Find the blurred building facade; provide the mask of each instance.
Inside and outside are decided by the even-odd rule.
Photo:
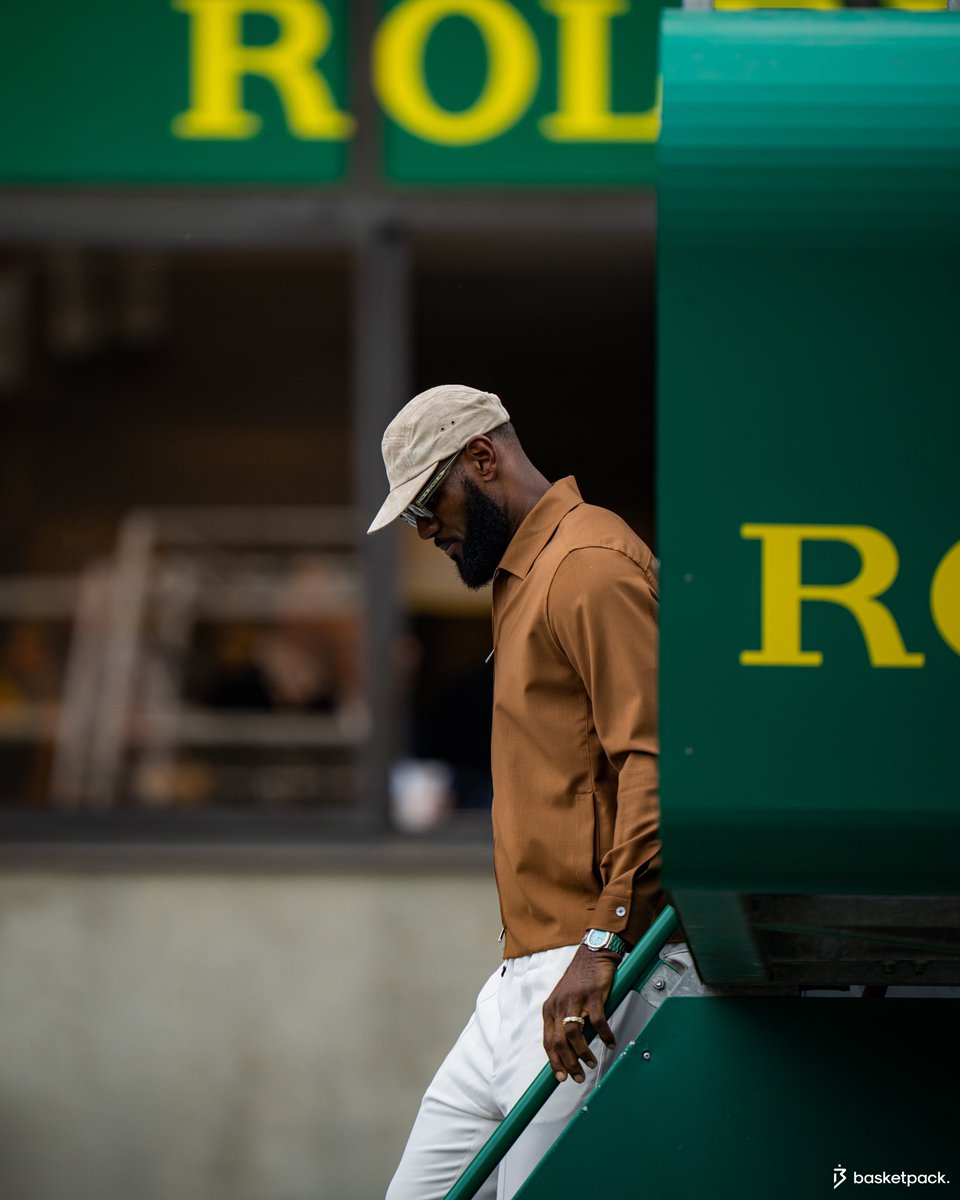
[[[486,599],[468,597],[395,530],[367,545],[362,532],[383,493],[379,433],[409,395],[439,380],[464,380],[501,393],[534,457],[552,477],[576,471],[588,497],[619,509],[652,539],[653,169],[658,122],[657,5],[402,2],[378,7],[306,0],[194,0],[80,16],[68,5],[55,23],[23,8],[8,16],[4,82],[15,117],[3,133],[0,206],[3,294],[0,375],[8,421],[2,461],[2,798],[14,830],[49,831],[122,828],[140,811],[189,837],[182,813],[222,814],[221,828],[257,830],[256,816],[282,814],[305,827],[387,831],[392,764],[412,757],[449,762],[454,773],[448,807],[484,808]],[[462,706],[471,719],[470,737],[454,739],[423,727],[431,712]],[[42,90],[28,63],[38,45],[56,65],[57,95]],[[133,51],[144,43],[155,49],[147,71]]]

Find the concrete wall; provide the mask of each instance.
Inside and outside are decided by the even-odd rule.
[[[471,1012],[475,993],[499,960],[497,904],[490,874],[473,871],[458,874],[284,873],[270,874],[73,874],[61,870],[0,874],[0,1195],[6,1200],[376,1200],[382,1196],[429,1078]]]

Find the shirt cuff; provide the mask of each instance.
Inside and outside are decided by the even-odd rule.
[[[593,914],[592,927],[617,934],[632,945],[636,945],[656,918],[657,912],[650,904],[636,898],[621,896],[604,892],[599,899]]]

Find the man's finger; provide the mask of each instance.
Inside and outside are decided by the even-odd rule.
[[[577,1056],[566,1037],[562,1024],[558,1029],[557,1049],[562,1058],[568,1074],[578,1082],[582,1082],[584,1077],[583,1069]]]
[[[551,1067],[558,1082],[562,1082],[567,1078],[568,1069],[557,1049],[557,1045],[554,1030],[554,1018],[545,1014],[544,1019],[544,1028],[543,1045]]]
[[[597,999],[588,1006],[588,1017],[595,1032],[608,1048],[614,1049],[616,1045],[616,1041],[605,1015],[602,1003]]]
[[[567,1040],[575,1054],[591,1069],[597,1067],[597,1062],[585,1038],[582,1027],[578,1023],[570,1022],[563,1026]]]
[[[555,1074],[561,1083],[568,1074],[580,1082],[583,1077],[583,1072],[579,1061],[566,1038],[560,1018],[553,1018],[545,1029],[544,1045]]]

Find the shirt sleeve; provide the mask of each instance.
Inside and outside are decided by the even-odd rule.
[[[599,865],[603,887],[594,914],[595,927],[619,933],[636,944],[665,902],[660,883],[657,593],[655,578],[627,555],[609,547],[587,547],[568,553],[556,573],[547,602],[548,627],[578,674],[590,698],[595,729],[606,756],[618,773],[613,844],[603,855]]]

